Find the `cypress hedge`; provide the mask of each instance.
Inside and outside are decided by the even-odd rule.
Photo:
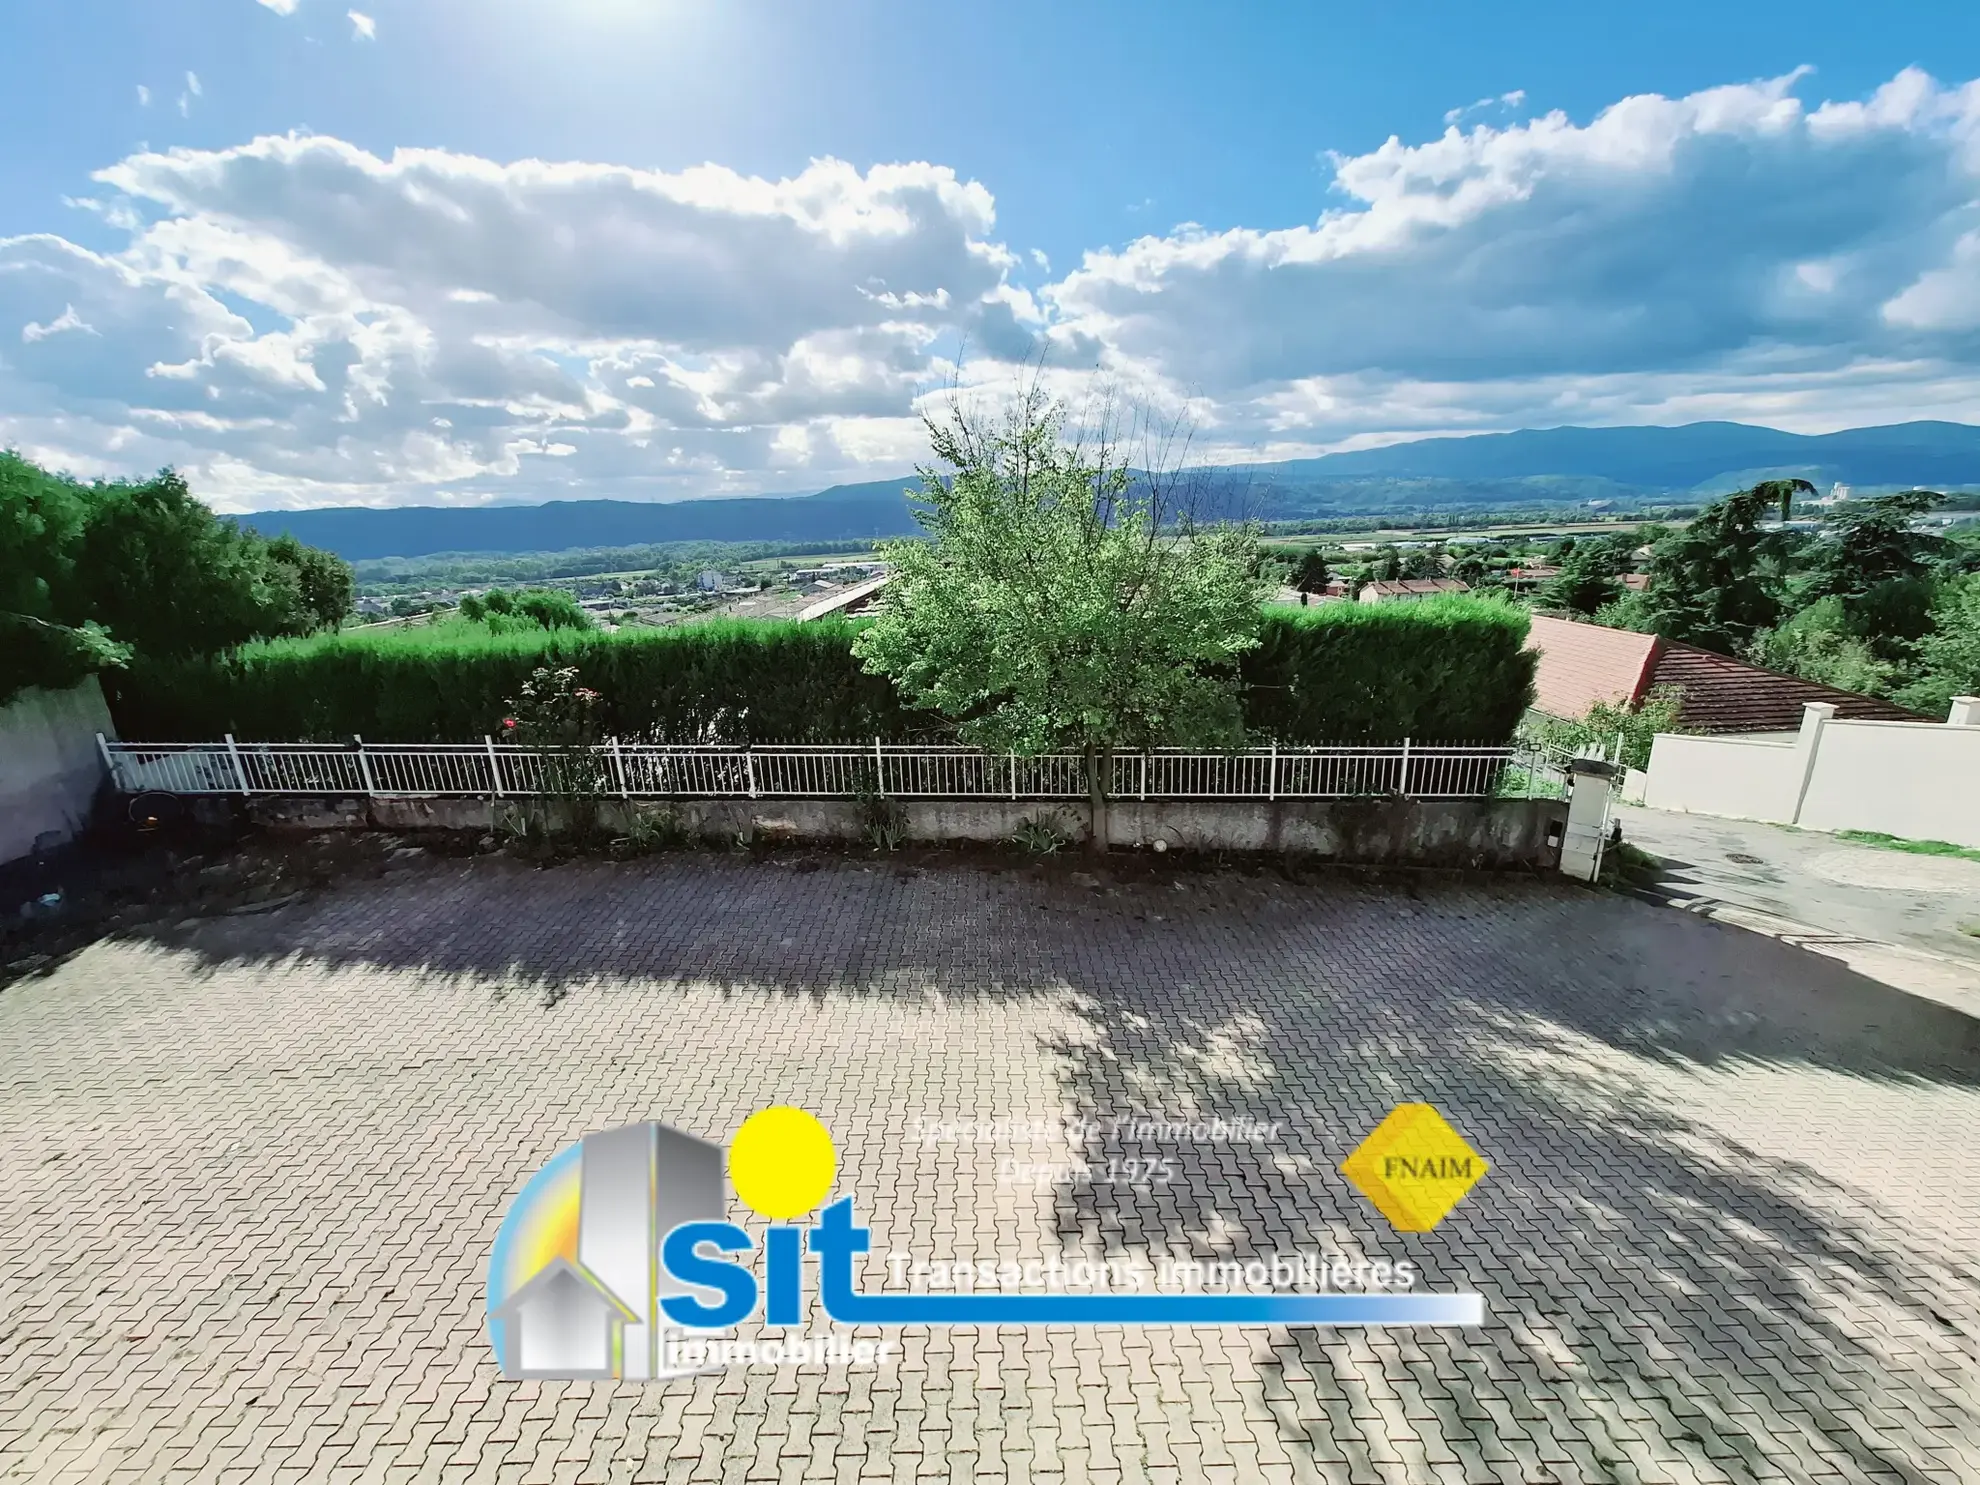
[[[224,657],[174,662],[144,660],[104,678],[121,736],[140,741],[210,740],[228,732],[243,740],[345,740],[355,733],[377,742],[470,742],[499,731],[506,707],[536,666],[577,666],[583,683],[601,692],[604,732],[614,736],[743,743],[939,739],[950,732],[944,718],[902,705],[889,681],[865,673],[849,651],[859,621],[726,621],[608,633],[562,630],[493,634],[460,620],[427,628],[257,643]],[[1530,699],[1533,657],[1523,651],[1526,615],[1509,606],[1459,598],[1390,605],[1331,604],[1268,614],[1260,644],[1240,665],[1248,724],[1256,737],[1290,743],[1420,740],[1500,741],[1510,737]]]
[[[1526,609],[1496,600],[1450,596],[1380,604],[1332,603],[1294,610],[1274,609],[1263,627],[1260,644],[1241,661],[1247,724],[1255,736],[1291,743],[1365,742],[1502,742],[1510,739],[1531,702],[1537,655],[1524,649],[1529,626]]]

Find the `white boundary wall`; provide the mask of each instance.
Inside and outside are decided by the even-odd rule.
[[[1836,720],[1830,704],[1808,704],[1800,733],[1791,742],[1660,734],[1654,741],[1644,800],[1647,807],[1790,824],[1823,831],[1867,830],[1913,839],[1937,839],[1980,849],[1980,698],[1957,698],[1946,724]]]
[[[115,736],[113,727],[98,679],[92,676],[63,691],[28,689],[0,710],[0,864],[33,854],[38,839],[51,836],[58,845],[80,833],[108,773],[98,735]]]

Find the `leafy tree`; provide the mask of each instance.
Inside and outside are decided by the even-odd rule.
[[[569,592],[551,589],[524,590],[514,597],[514,613],[545,629],[590,629],[596,626],[594,619]]]
[[[1172,478],[1129,469],[1105,435],[1095,442],[1066,439],[1063,410],[1033,385],[996,420],[956,407],[927,425],[935,456],[948,471],[924,468],[918,517],[928,538],[889,544],[893,571],[884,612],[856,640],[856,651],[868,671],[890,677],[907,702],[951,717],[966,742],[1027,755],[1068,748],[1086,754],[1093,819],[1092,849],[1105,850],[1107,780],[1114,750],[1167,743],[1211,747],[1238,746],[1244,734],[1235,669],[1237,658],[1256,645],[1261,621],[1251,530],[1224,526],[1196,529]]]
[[[145,481],[84,484],[47,472],[15,454],[0,454],[0,688],[0,700],[26,685],[63,686],[92,671],[141,656],[182,658],[219,652],[254,638],[301,634],[340,623],[351,602],[351,570],[337,558],[286,538],[271,542],[213,514],[171,469]]]
[[[530,629],[560,629],[587,630],[595,628],[595,619],[567,591],[552,589],[528,589],[513,593],[497,588],[483,596],[463,595],[459,605],[459,614],[464,619],[486,623],[498,632],[513,632]]]
[[[1453,565],[1451,576],[1471,587],[1478,587],[1486,582],[1489,570],[1484,556],[1474,551],[1459,557]]]
[[[1929,715],[1944,716],[1954,696],[1980,694],[1980,573],[1968,573],[1943,584],[1934,608],[1934,627],[1916,646],[1918,677],[1895,694],[1900,704]]]
[[[1608,534],[1576,544],[1566,558],[1560,574],[1544,583],[1535,597],[1540,607],[1592,615],[1617,595],[1617,579],[1631,569],[1636,540],[1628,534]]]
[[[1654,632],[1647,611],[1646,594],[1635,591],[1626,591],[1597,609],[1593,617],[1595,622],[1607,627],[1646,633]]]
[[[1913,490],[1844,505],[1831,521],[1824,539],[1811,546],[1807,594],[1816,599],[1831,596],[1857,600],[1885,583],[1918,582],[1927,578],[1953,545],[1944,537],[1912,529],[1916,518],[1943,502],[1944,496],[1930,490]]]
[[[294,614],[294,599],[271,574],[260,539],[219,518],[192,495],[181,475],[167,469],[149,481],[98,486],[77,554],[75,592],[83,609],[143,655],[181,657],[222,651],[261,635],[285,633]]]
[[[292,536],[286,534],[267,542],[266,557],[273,567],[286,570],[285,586],[295,594],[294,608],[284,632],[302,634],[338,629],[353,611],[355,596],[354,576],[350,565],[331,553],[303,545]]]
[[[65,688],[93,671],[125,663],[129,648],[115,642],[99,625],[87,619],[76,620],[73,588],[76,551],[87,512],[83,494],[73,483],[52,476],[16,454],[0,450],[0,704],[27,687]]]
[[[1441,569],[1434,551],[1417,549],[1402,555],[1399,564],[1400,577],[1407,580],[1420,580],[1434,578],[1441,575]]]
[[[1325,591],[1332,576],[1323,553],[1317,547],[1306,551],[1293,573],[1292,586],[1304,593],[1320,593]]]
[[[1260,548],[1255,552],[1252,570],[1254,579],[1265,590],[1272,591],[1289,584],[1294,571],[1294,565],[1286,549]]]
[[[1871,642],[1857,631],[1843,599],[1834,595],[1818,600],[1775,627],[1758,634],[1747,654],[1756,664],[1861,694],[1887,695],[1897,680],[1897,666],[1879,658]]]
[[[1547,718],[1537,722],[1532,730],[1540,744],[1561,753],[1575,754],[1594,749],[1636,770],[1647,768],[1655,735],[1689,731],[1679,723],[1683,699],[1682,687],[1660,685],[1634,704],[1598,702],[1581,718],[1573,720]]]
[[[1665,637],[1731,655],[1747,647],[1759,631],[1776,623],[1783,610],[1781,561],[1787,545],[1778,534],[1762,529],[1761,520],[1777,506],[1787,518],[1794,493],[1814,491],[1806,480],[1767,481],[1708,505],[1687,527],[1661,540],[1653,549],[1649,587],[1640,610],[1645,627]]]

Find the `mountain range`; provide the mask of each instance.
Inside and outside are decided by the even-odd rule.
[[[1922,421],[1809,436],[1731,422],[1600,428],[1574,427],[1426,439],[1302,460],[1205,467],[1193,478],[1200,511],[1278,521],[1489,508],[1568,508],[1597,500],[1622,504],[1705,500],[1766,478],[1799,476],[1823,488],[1838,481],[1866,490],[1920,485],[1940,489],[1980,486],[1980,425]],[[486,507],[344,507],[251,513],[239,519],[268,535],[287,533],[353,561],[450,553],[510,553],[692,541],[837,541],[901,535],[915,530],[908,493],[916,478],[903,476],[834,487],[809,495],[698,499],[664,503],[601,500]]]

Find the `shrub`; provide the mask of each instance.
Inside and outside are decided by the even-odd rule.
[[[230,657],[141,665],[110,682],[113,710],[123,736],[145,740],[202,739],[230,731],[244,740],[345,739],[355,733],[380,742],[470,742],[494,732],[536,669],[576,667],[584,685],[600,693],[598,735],[733,743],[911,737],[939,732],[938,719],[909,715],[884,679],[865,675],[851,655],[851,622],[712,621],[691,626],[604,631],[538,628],[498,634],[479,622],[448,620],[417,629],[357,633],[247,645]]]
[[[1256,736],[1294,744],[1431,740],[1502,742],[1512,736],[1531,700],[1535,655],[1523,649],[1529,624],[1524,610],[1498,600],[1453,596],[1397,603],[1342,603],[1273,612],[1263,626],[1260,645],[1240,661],[1248,729]]]
[[[903,705],[888,680],[864,673],[850,646],[860,621],[715,621],[671,628],[493,633],[485,624],[452,619],[415,629],[358,632],[247,645],[230,657],[187,661],[146,660],[105,678],[120,732],[138,741],[201,740],[229,732],[244,740],[343,740],[355,733],[377,742],[468,742],[494,732],[536,669],[575,667],[583,685],[599,693],[597,735],[732,743],[950,737],[947,719]],[[1260,645],[1239,663],[1247,729],[1257,738],[1293,743],[1418,740],[1502,741],[1511,737],[1529,701],[1534,657],[1524,651],[1525,613],[1495,601],[1458,597],[1391,605],[1337,604],[1274,612],[1263,622]]]
[[[1596,702],[1580,720],[1547,718],[1534,721],[1529,730],[1534,741],[1555,754],[1572,755],[1591,751],[1636,770],[1648,769],[1654,738],[1661,733],[1681,733],[1691,731],[1678,723],[1684,700],[1681,686],[1659,686],[1635,704]]]

